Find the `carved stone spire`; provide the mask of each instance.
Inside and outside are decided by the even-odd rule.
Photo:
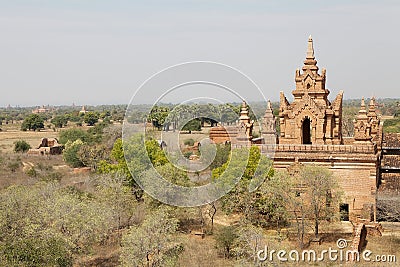
[[[314,55],[314,51],[313,44],[312,36],[310,34],[308,41],[308,45],[306,59],[315,59]]]
[[[374,143],[375,141],[379,142],[381,135],[379,134],[380,130],[380,120],[376,112],[375,97],[372,97],[369,104],[369,107],[367,115],[368,118],[371,126],[371,135],[373,139]]]
[[[249,115],[248,116],[249,112],[246,102],[243,100],[240,113],[238,129],[239,129],[237,138],[238,142],[243,144],[245,145],[249,145],[252,138],[253,121],[251,121]]]
[[[378,118],[377,117],[376,110],[375,101],[375,97],[372,97],[369,104],[368,117],[370,117],[374,119]]]
[[[276,144],[277,142],[276,122],[276,118],[275,118],[270,100],[268,100],[267,104],[267,108],[265,112],[265,114],[262,121],[262,136],[264,139],[264,143],[267,144]]]
[[[243,100],[240,113],[240,117],[239,118],[240,122],[247,123],[251,122],[250,121],[250,117],[248,115],[249,113],[247,105],[245,101]]]
[[[371,127],[370,120],[367,115],[366,107],[364,97],[362,97],[361,103],[361,107],[357,116],[356,120],[354,124],[354,138],[356,142],[361,143],[359,142],[366,143],[371,143],[372,136],[371,135]]]
[[[317,70],[318,72],[318,67],[316,67],[317,62],[315,59],[314,53],[313,40],[311,36],[311,34],[308,39],[307,51],[306,55],[306,59],[304,62],[303,71],[305,71],[308,69],[312,70],[315,74]],[[309,67],[310,65],[311,67],[311,68]]]

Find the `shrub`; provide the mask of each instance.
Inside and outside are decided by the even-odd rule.
[[[191,139],[188,139],[184,140],[184,145],[191,146],[193,146],[195,142],[194,140],[190,138]]]
[[[63,157],[66,163],[72,167],[76,168],[85,166],[85,165],[80,159],[78,155],[78,153],[80,149],[83,145],[84,143],[79,139],[73,142],[69,141],[66,143],[65,148],[63,152]]]
[[[232,250],[234,246],[235,241],[238,237],[236,233],[235,228],[231,226],[228,226],[223,228],[216,234],[215,238],[217,247],[222,251],[225,258],[229,258],[232,254]]]
[[[26,174],[30,177],[37,177],[37,172],[34,167],[32,167],[26,171]]]
[[[60,132],[59,140],[61,144],[66,144],[68,141],[73,142],[79,139],[80,140],[83,142],[87,143],[91,141],[91,137],[89,133],[81,129],[75,128],[71,128],[73,129],[64,130]]]
[[[31,147],[26,141],[22,140],[17,140],[19,141],[14,142],[14,152],[18,153],[19,152],[24,153],[28,151]]]
[[[44,119],[40,116],[37,114],[32,114],[28,116],[27,116],[23,122],[21,126],[21,130],[25,131],[30,130],[35,130],[33,131],[39,130],[44,128]]]
[[[7,166],[10,170],[12,172],[16,172],[16,171],[20,166],[21,165],[19,161],[12,161],[14,162],[9,162],[7,165]]]

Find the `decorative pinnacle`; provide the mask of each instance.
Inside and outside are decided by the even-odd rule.
[[[361,104],[361,108],[364,109],[365,109],[366,106],[365,103],[364,97],[362,97]]]
[[[267,104],[267,108],[270,109],[272,109],[272,106],[270,100],[268,100]]]
[[[308,45],[306,59],[315,59],[314,55],[313,40],[311,35],[310,34],[308,41]]]

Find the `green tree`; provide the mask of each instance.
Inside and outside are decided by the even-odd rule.
[[[222,252],[225,258],[228,258],[232,256],[232,250],[234,246],[236,240],[238,236],[237,236],[235,228],[232,226],[226,226],[221,229],[216,233],[215,238],[217,246]]]
[[[279,172],[280,179],[285,180],[290,180],[292,184],[288,187],[286,200],[288,209],[292,211],[292,217],[296,227],[299,246],[302,248],[304,247],[304,236],[308,227],[314,230],[315,238],[319,238],[320,221],[326,221],[330,222],[341,217],[338,209],[342,193],[337,180],[333,175],[331,171],[325,167],[314,165],[302,165],[298,164],[293,166],[290,170],[290,172],[286,170]],[[313,225],[309,225],[312,221]]]
[[[60,132],[59,139],[60,143],[65,144],[69,141],[72,142],[73,142],[79,139],[80,140],[85,143],[91,143],[91,135],[87,132],[81,129],[77,128],[70,128],[72,129],[63,130]]]
[[[168,211],[162,208],[151,214],[148,214],[146,218],[139,227],[131,227],[129,231],[123,236],[120,260],[123,266],[161,266],[174,265],[178,259],[178,255],[183,251],[183,246],[175,241],[174,235],[178,226],[178,220],[170,216]]]
[[[196,118],[197,119],[193,119],[186,123],[182,128],[183,131],[188,131],[190,134],[193,131],[201,131],[201,122],[200,120]]]
[[[81,148],[84,144],[79,138],[78,140],[72,141],[74,142],[69,141],[65,144],[65,148],[63,151],[63,158],[66,163],[72,167],[76,168],[85,166],[84,162],[80,159],[78,154]]]
[[[28,151],[31,147],[29,143],[28,143],[24,140],[19,140],[14,142],[14,152],[18,153],[19,152],[24,153]]]
[[[261,154],[259,148],[253,145],[248,152],[244,149],[239,150],[240,154],[235,150],[233,151],[231,160],[218,168],[215,168],[212,172],[213,179],[227,179],[229,183],[229,178],[238,176],[238,170],[244,167],[245,168],[240,180],[234,188],[227,194],[221,198],[222,209],[228,213],[236,212],[241,213],[251,222],[257,224],[267,219],[267,215],[260,221],[260,216],[264,213],[267,200],[269,196],[265,196],[260,193],[260,189],[264,183],[267,183],[274,173],[272,167],[272,163],[270,159]],[[258,190],[250,192],[250,189],[254,183],[259,183],[259,179],[264,180]],[[234,167],[227,168],[229,165]]]
[[[302,167],[300,172],[301,182],[300,186],[303,188],[302,192],[307,199],[307,202],[301,204],[309,205],[307,211],[309,215],[314,222],[314,229],[315,237],[318,238],[320,221],[325,220],[329,221],[338,217],[339,213],[337,208],[339,205],[341,194],[337,180],[329,169],[315,165],[309,166],[307,165]]]
[[[44,119],[40,116],[37,114],[29,114],[24,120],[21,126],[21,130],[23,131],[30,130],[36,131],[44,128]]]
[[[68,118],[64,115],[58,115],[54,117],[51,121],[51,123],[53,123],[56,128],[61,128],[67,126],[68,120]]]
[[[13,186],[0,190],[0,266],[72,266],[74,257],[87,250],[92,245],[101,241],[108,231],[112,216],[112,206],[103,204],[95,198],[77,190],[72,187],[64,187],[57,183],[39,183],[29,186]]]
[[[84,121],[88,126],[92,126],[96,124],[98,121],[99,117],[97,113],[93,112],[87,112],[84,116]]]
[[[96,170],[98,164],[101,160],[105,160],[107,157],[108,151],[106,146],[101,144],[92,145],[84,144],[80,147],[80,148],[77,153],[77,157],[84,165],[92,168],[92,170]]]

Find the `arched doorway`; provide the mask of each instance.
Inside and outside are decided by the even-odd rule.
[[[303,122],[302,125],[302,144],[312,144],[311,139],[311,123],[310,118],[306,117]]]

